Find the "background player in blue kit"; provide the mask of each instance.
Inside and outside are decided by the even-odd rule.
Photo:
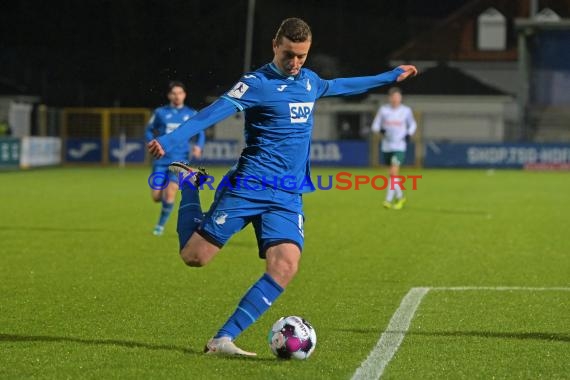
[[[184,101],[186,97],[186,89],[183,83],[177,81],[173,81],[169,83],[167,95],[170,103],[155,110],[149,122],[145,131],[145,138],[148,143],[155,138],[172,132],[198,112],[194,109],[184,105]],[[178,186],[178,180],[175,174],[168,172],[168,166],[171,162],[179,160],[188,160],[189,156],[189,143],[177,145],[161,158],[154,160],[153,165],[153,173],[163,173],[164,179],[169,178],[169,184],[163,189],[151,189],[151,195],[153,200],[162,204],[159,220],[154,229],[153,234],[159,236],[163,234],[165,224],[172,212]],[[200,159],[205,141],[205,133],[202,131],[197,134],[197,138],[192,147],[192,158]]]
[[[245,74],[235,86],[214,103],[202,110],[173,133],[159,137],[148,144],[149,151],[156,157],[160,157],[202,130],[240,111],[245,111],[245,135],[246,145],[238,161],[228,174],[229,178],[250,177],[249,186],[219,186],[213,204],[200,224],[194,221],[202,217],[198,192],[188,181],[183,181],[178,227],[181,257],[187,265],[198,267],[206,265],[219,251],[232,235],[252,223],[257,239],[260,257],[266,258],[266,272],[244,295],[235,311],[212,339],[206,344],[205,353],[254,356],[255,354],[236,347],[234,340],[269,308],[296,274],[304,242],[302,200],[302,193],[312,191],[312,186],[283,188],[280,179],[286,176],[297,184],[302,184],[310,174],[309,155],[315,101],[320,97],[363,93],[369,89],[405,79],[417,73],[415,66],[404,65],[385,73],[373,76],[324,80],[312,71],[302,67],[308,55],[312,39],[310,28],[302,19],[292,18],[283,21],[273,40],[274,61],[253,72]],[[197,174],[188,164],[176,162],[169,167],[187,176]]]

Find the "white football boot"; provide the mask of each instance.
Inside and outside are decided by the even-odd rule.
[[[221,337],[219,338],[213,338],[209,340],[204,349],[204,353],[211,355],[236,355],[240,356],[253,357],[258,355],[252,352],[248,352],[241,349],[234,344],[232,340],[228,337]]]

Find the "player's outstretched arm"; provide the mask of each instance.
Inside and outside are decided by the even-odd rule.
[[[236,106],[222,98],[213,103],[200,111],[194,116],[179,126],[176,130],[169,134],[164,135],[148,143],[147,148],[150,154],[156,158],[160,158],[174,147],[183,143],[187,143],[191,137],[199,133],[210,126],[215,124],[238,112]]]
[[[324,81],[323,92],[321,96],[356,95],[368,91],[368,90],[395,82],[399,82],[417,74],[417,69],[412,65],[402,65],[390,71],[373,76],[356,77],[348,78],[340,78]]]

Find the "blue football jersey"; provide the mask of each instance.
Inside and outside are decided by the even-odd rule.
[[[313,190],[312,185],[302,186],[310,177],[310,146],[316,100],[326,92],[329,83],[310,70],[303,67],[297,76],[284,76],[274,64],[270,63],[255,71],[244,75],[238,83],[222,97],[234,104],[237,108],[245,113],[245,140],[246,146],[241,155],[237,164],[236,175],[247,177],[259,182],[264,181],[271,185],[276,180],[280,183],[286,175],[287,190],[294,192],[305,192]]]
[[[172,104],[156,108],[147,126],[145,133],[145,138],[147,142],[157,137],[171,133],[197,113],[197,111],[187,106],[183,106],[179,108],[173,107]],[[187,160],[189,155],[189,144],[179,144],[171,150],[164,156],[156,161],[164,162],[168,164],[173,161],[178,160]],[[204,133],[202,130],[197,137],[197,142],[198,146],[203,147],[204,143]]]
[[[295,76],[284,75],[272,62],[257,70],[246,74],[227,92],[217,101],[200,111],[197,115],[186,122],[174,133],[158,138],[158,142],[167,153],[174,150],[176,146],[210,126],[240,111],[245,113],[245,146],[235,167],[232,172],[250,182],[259,182],[284,190],[297,193],[313,191],[315,186],[310,182],[310,148],[316,100],[321,97],[353,95],[363,93],[370,89],[394,82],[405,71],[400,68],[376,75],[370,76],[324,80],[311,70],[304,68]]]

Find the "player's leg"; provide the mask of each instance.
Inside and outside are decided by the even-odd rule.
[[[182,198],[179,213],[178,231],[181,257],[188,266],[197,267],[203,266],[210,262],[228,240],[237,232],[244,228],[250,221],[253,216],[259,213],[259,203],[250,201],[233,192],[230,187],[220,186],[216,191],[214,201],[206,214],[202,216],[198,194],[198,189],[184,180],[180,184],[182,191]]]
[[[212,224],[217,224],[216,219],[220,215],[213,211],[215,203],[206,215],[199,231],[193,233],[189,240],[180,251],[181,257],[188,266],[199,267],[206,265],[219,251],[223,245],[232,234],[222,231],[228,229],[233,224],[232,231],[237,229],[239,221],[233,220],[225,220],[221,231],[212,228]],[[255,353],[245,351],[236,346],[231,337],[227,336],[211,338],[204,348],[204,352],[210,354],[219,354],[249,356],[256,356]],[[245,220],[243,218],[239,229],[243,228]]]
[[[218,186],[215,193],[214,200],[208,212],[204,215],[200,206],[199,191],[201,184],[207,180],[207,174],[203,168],[194,169],[186,162],[175,162],[170,165],[170,169],[178,174],[182,197],[180,205],[177,231],[179,236],[180,252],[181,257],[188,266],[199,267],[206,265],[217,253],[224,244],[229,240],[232,235],[242,229],[250,220],[250,216],[256,214],[255,205],[233,193],[231,186]],[[225,176],[230,177],[233,173],[233,168]]]
[[[162,200],[162,195],[163,183],[160,179],[164,179],[166,174],[167,168],[157,164],[155,160],[152,168],[151,177],[155,178],[157,172],[161,174],[156,178],[161,183],[153,183],[151,187],[151,197],[153,201],[157,203]]]
[[[298,245],[293,243],[283,243],[269,248],[266,253],[266,272],[274,281],[284,289],[291,281],[297,273],[301,255],[301,251]]]
[[[282,242],[270,247],[265,251],[266,261],[266,271],[252,286],[241,299],[236,310],[213,338],[229,337],[232,340],[236,339],[240,334],[258,319],[273,303],[281,294],[297,272],[301,253],[299,246],[285,240]]]
[[[393,175],[397,175],[398,171],[398,166],[394,162],[394,157],[395,157],[393,152],[383,152],[383,160],[385,165],[389,165],[389,173],[390,179]],[[395,189],[391,185],[391,179],[390,181],[387,187],[387,191],[385,199],[383,205],[385,208],[390,209],[393,207],[392,203],[394,198],[395,193]]]
[[[261,258],[266,258],[266,272],[253,285],[241,299],[235,311],[206,347],[206,352],[215,353],[216,346],[221,343],[232,342],[247,328],[263,315],[281,294],[297,272],[303,244],[303,216],[301,210],[300,195],[290,194],[290,199],[283,202],[289,209],[274,210],[264,213],[252,220],[258,241]],[[251,353],[240,353],[246,355]]]
[[[166,188],[170,183],[169,175],[168,171],[168,167],[159,163],[154,162],[151,175],[153,178],[153,182],[151,188],[151,197],[153,201],[157,203],[161,201],[161,214],[158,222],[155,226],[152,233],[156,236],[162,236],[164,229],[164,223],[161,223],[160,221],[163,211],[162,209],[164,205],[164,197]]]
[[[209,263],[220,250],[221,246],[206,239],[204,236],[197,232],[193,232],[190,238],[180,251],[180,255],[186,265],[193,267],[202,267]]]
[[[399,171],[400,167],[404,160],[405,154],[404,152],[393,152],[392,165],[391,164],[390,174],[392,178],[399,175]],[[394,183],[393,187],[395,192],[396,201],[392,208],[398,210],[402,209],[406,201],[406,199],[399,183]]]
[[[152,200],[156,203],[160,202],[162,199],[162,190],[155,189],[151,189],[151,196]]]
[[[176,181],[171,180],[166,188],[162,191],[161,208],[159,219],[154,231],[154,235],[163,235],[164,227],[172,212],[173,211],[176,194],[178,190],[178,185]]]
[[[164,183],[163,180],[167,179],[168,173],[168,169],[166,166],[158,164],[154,160],[151,175],[151,177],[156,178],[156,183],[153,181],[151,188],[151,197],[153,201],[157,203],[162,200],[162,192]]]
[[[151,189],[151,196],[152,200],[156,203],[161,202],[161,201],[163,197],[163,191],[158,189]],[[153,230],[153,234],[156,236],[160,236],[162,235],[164,230],[163,226],[155,225],[154,229]]]
[[[204,216],[202,211],[199,193],[203,176],[208,174],[202,169],[197,169],[190,166],[188,162],[178,161],[169,165],[169,170],[177,176],[176,182],[181,191],[181,199],[178,214],[177,231],[179,239],[180,254],[187,265],[194,266],[201,266],[199,260],[195,256],[197,252],[209,252],[215,248],[211,247],[198,236],[192,240],[191,238],[200,225]]]
[[[153,233],[154,235],[159,236],[163,235],[164,231],[165,225],[174,207],[174,203],[178,187],[177,178],[174,173],[169,172],[167,165],[155,164],[153,168],[153,173],[161,173],[163,183],[158,183],[154,184],[158,186],[162,189],[158,189],[158,191],[152,193],[153,199],[156,202],[161,201],[161,209],[157,223],[154,228]],[[159,197],[157,201],[157,196]],[[163,189],[162,184],[164,185]]]
[[[192,235],[189,240],[181,249],[181,257],[188,266],[200,267],[206,265],[219,251],[232,235],[244,228],[260,211],[260,203],[243,197],[226,188],[218,188],[212,205],[199,227]],[[210,354],[221,354],[251,356],[255,356],[255,353],[245,351],[236,346],[233,340],[237,334],[229,333],[219,333],[207,343],[204,352]],[[248,293],[254,294],[260,287],[268,299],[277,298],[271,294],[272,283],[264,281],[259,282]],[[247,310],[245,314],[233,315],[230,319],[233,323],[245,315],[250,320]],[[241,307],[237,309],[243,313],[246,308]]]
[[[268,248],[265,254],[267,258],[266,271],[249,289],[240,301],[235,311],[214,337],[208,343],[205,348],[205,352],[210,354],[217,353],[234,354],[246,356],[255,356],[255,353],[245,351],[237,347],[233,342],[240,334],[263,315],[282,293],[297,272],[301,253],[299,248],[296,244],[284,242]]]

